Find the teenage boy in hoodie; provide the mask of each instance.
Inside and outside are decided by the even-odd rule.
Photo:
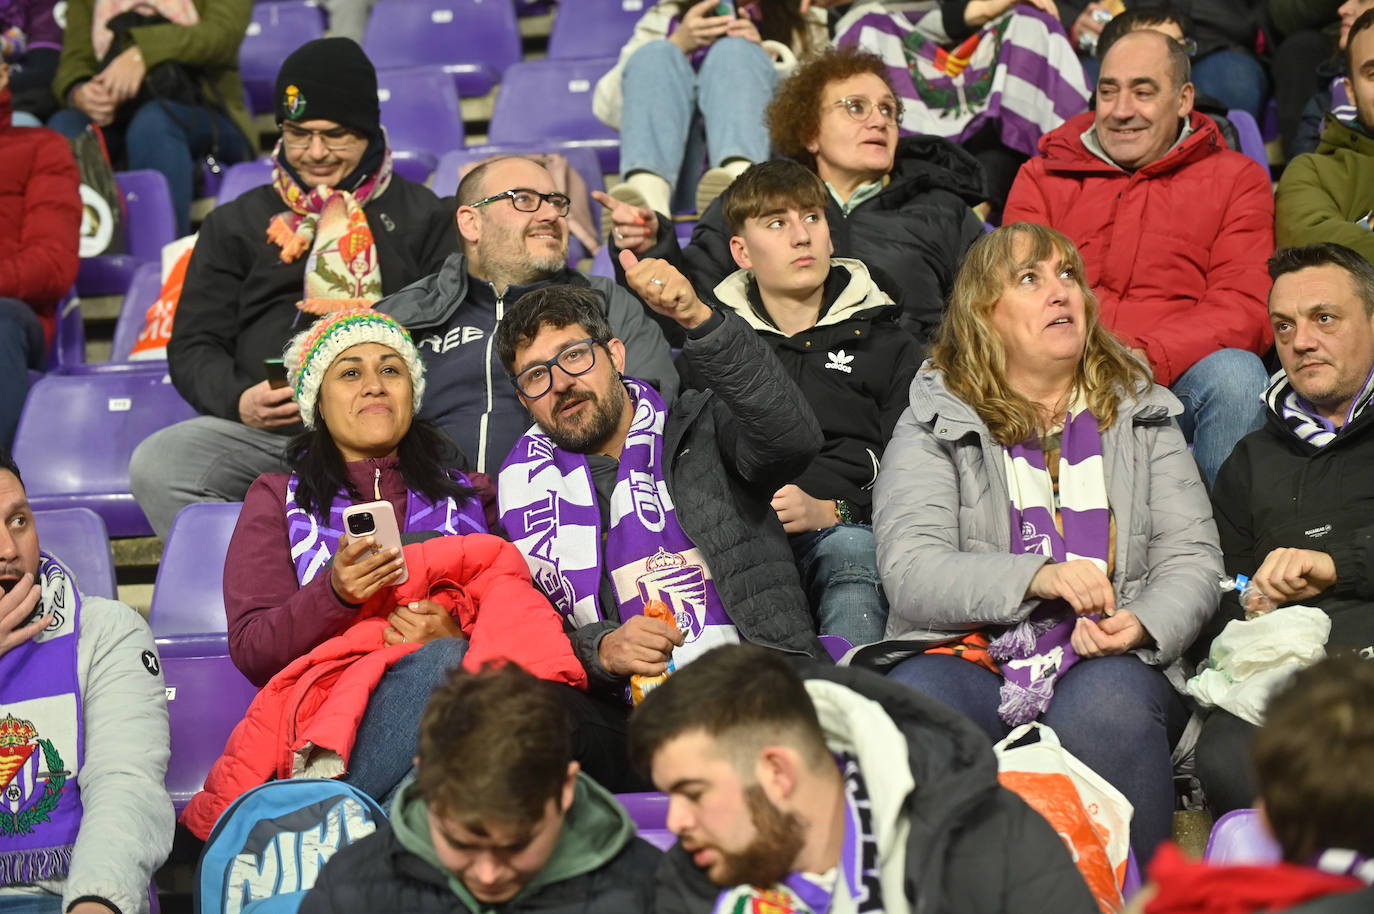
[[[860,669],[809,665],[800,676],[789,660],[752,645],[719,647],[673,675],[638,706],[629,724],[631,758],[669,797],[667,825],[680,839],[660,864],[656,911],[665,914],[774,910],[810,914],[849,914],[860,911],[1037,912],[1097,912],[1097,906],[1065,846],[1048,823],[997,780],[997,762],[986,737],[961,714],[894,681]]]
[[[738,313],[773,351],[814,410],[825,438],[822,450],[802,474],[772,494],[772,506],[786,530],[820,631],[845,637],[851,644],[864,645],[884,639],[888,607],[879,579],[871,517],[872,490],[884,448],[908,400],[910,384],[922,358],[917,340],[899,325],[900,309],[875,283],[863,261],[834,257],[825,209],[829,196],[823,182],[810,170],[791,160],[778,159],[751,166],[722,195],[722,213],[731,234],[730,251],[740,269],[713,289],[717,307]]]
[[[580,771],[573,758],[568,718],[552,688],[512,663],[471,674],[459,669],[432,695],[421,723],[416,779],[400,788],[390,810],[390,824],[333,856],[302,905],[301,914],[324,912],[489,912],[638,912],[652,910],[654,873],[661,853],[636,836],[634,823],[612,795]]]

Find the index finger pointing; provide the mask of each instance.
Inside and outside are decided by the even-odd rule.
[[[591,195],[595,201],[608,210],[612,210],[620,203],[615,198],[611,197],[607,192],[599,191],[592,191]]]

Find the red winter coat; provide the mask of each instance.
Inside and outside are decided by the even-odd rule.
[[[11,126],[12,108],[10,90],[0,91],[0,296],[22,300],[34,308],[42,322],[50,344],[56,328],[56,306],[75,281],[79,260],[78,250],[82,213],[79,191],[79,175],[68,142],[60,135],[45,128],[18,128]]]
[[[387,612],[396,605],[427,598],[446,607],[471,642],[462,666],[473,671],[492,660],[511,660],[541,678],[585,689],[587,674],[573,652],[559,615],[530,581],[526,564],[517,547],[490,534],[438,537],[405,547],[408,582],[376,596],[358,612],[359,619],[341,634],[327,640],[270,678],[230,736],[223,755],[212,765],[204,789],[193,798],[181,818],[193,833],[205,840],[220,814],[241,794],[273,777],[336,776],[346,771],[356,733],[372,691],[391,664],[420,647],[409,642],[388,646],[383,641]]]
[[[1269,177],[1255,160],[1227,148],[1213,120],[1194,111],[1190,116],[1194,133],[1160,159],[1130,174],[1096,156],[1083,145],[1082,134],[1093,126],[1094,114],[1088,111],[1040,138],[1041,155],[1023,164],[1009,195],[1002,222],[1028,221],[1048,225],[1068,235],[1083,256],[1088,281],[1101,303],[1102,322],[1129,346],[1147,351],[1157,381],[1168,386],[1195,363],[1216,350],[1235,347],[1263,355],[1274,342],[1267,314],[1268,275],[1266,261],[1274,249],[1274,206]]]

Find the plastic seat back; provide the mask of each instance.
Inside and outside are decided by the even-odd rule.
[[[239,69],[251,110],[258,112],[271,112],[275,110],[275,101],[272,96],[278,72],[284,59],[304,43],[324,36],[324,16],[317,4],[306,0],[279,0],[279,2],[260,2],[253,5],[252,16],[239,50]]]
[[[645,11],[645,0],[561,0],[556,13],[549,38],[547,55],[549,59],[561,59],[617,57],[622,47],[632,36],[635,24]]]
[[[246,191],[271,183],[273,164],[269,156],[258,160],[233,164],[226,170],[216,197],[216,206],[221,205],[236,199]]]
[[[460,97],[478,97],[487,94],[502,78],[506,69],[521,58],[520,38],[514,5],[510,0],[381,0],[373,7],[362,44],[364,49],[378,70],[438,65],[451,75]]]
[[[127,362],[144,326],[148,309],[156,302],[161,291],[161,269],[159,263],[144,263],[134,272],[129,288],[126,292],[116,324],[111,351],[111,362]]]
[[[438,66],[378,71],[378,93],[382,123],[387,131],[389,144],[393,152],[404,151],[424,153],[431,157],[429,169],[445,150],[463,147],[465,140],[459,96],[450,77]]]
[[[1227,117],[1232,123],[1236,130],[1240,140],[1241,152],[1258,162],[1268,173],[1270,167],[1264,141],[1257,123],[1250,113],[1242,109],[1232,109],[1227,112]]]
[[[127,253],[102,255],[81,260],[76,286],[79,295],[122,295],[126,290],[136,267],[144,261],[159,262],[162,248],[177,238],[177,225],[168,182],[162,173],[152,169],[116,173],[116,181],[125,204]]]
[[[115,599],[117,595],[115,566],[106,525],[99,515],[86,507],[34,511],[34,517],[40,544],[43,550],[56,556],[69,568],[75,578],[78,592],[84,595]]]
[[[596,119],[592,111],[592,94],[597,80],[615,65],[614,57],[597,59],[555,60],[535,60],[514,65],[507,70],[498,93],[489,128],[489,140],[495,144],[541,145],[546,151],[560,151],[565,148],[588,147],[595,149],[603,174],[619,171],[619,133]]]
[[[243,503],[192,503],[181,510],[174,520],[164,547],[157,574],[149,616],[149,623],[155,637],[216,634],[223,635],[228,632],[223,600],[223,569],[229,543]]]
[[[1251,864],[1260,865],[1280,862],[1282,855],[1278,843],[1263,824],[1259,813],[1253,809],[1242,809],[1229,812],[1216,821],[1210,834],[1204,855],[1207,861],[1218,864]]]

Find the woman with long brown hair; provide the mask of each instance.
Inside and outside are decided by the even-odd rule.
[[[983,237],[969,249],[930,358],[912,384],[911,401],[884,456],[873,504],[880,570],[891,606],[885,655],[901,659],[890,675],[965,712],[997,740],[1019,724],[1039,720],[1053,728],[1066,748],[1122,791],[1135,808],[1131,842],[1142,866],[1171,831],[1173,803],[1171,753],[1189,715],[1163,671],[1177,660],[1217,605],[1221,555],[1207,495],[1174,417],[1183,407],[1100,323],[1078,252],[1064,235],[1043,226],[1018,222]]]

